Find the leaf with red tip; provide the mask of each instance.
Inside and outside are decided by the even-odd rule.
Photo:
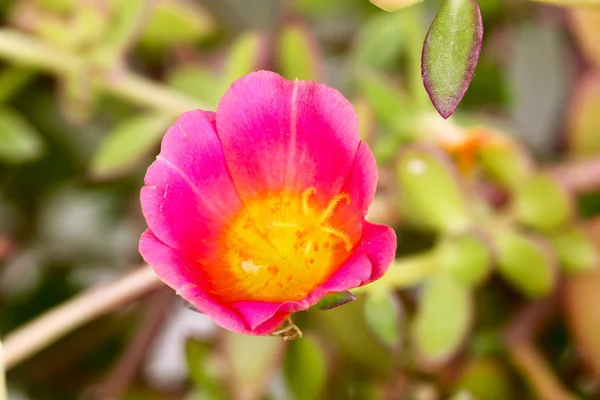
[[[483,37],[483,26],[479,6],[476,0],[447,0],[434,20],[425,38],[422,55],[422,76],[425,88],[428,93],[433,104],[443,118],[447,118],[452,115],[463,97],[472,79],[474,71],[478,61]]]

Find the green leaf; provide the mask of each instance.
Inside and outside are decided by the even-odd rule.
[[[368,101],[363,97],[358,97],[352,101],[359,120],[359,131],[361,140],[371,144],[375,131],[376,127],[374,113],[369,101]]]
[[[562,268],[568,274],[578,274],[598,267],[600,260],[598,251],[596,246],[588,235],[581,229],[577,227],[566,227],[550,234],[548,237],[553,247],[556,252]]]
[[[319,343],[309,335],[301,340],[294,341],[289,344],[286,356],[284,362],[284,371],[287,384],[290,391],[296,400],[312,400],[322,398],[321,396],[327,377],[327,364],[325,356],[325,351]]]
[[[517,219],[525,225],[544,231],[551,231],[559,228],[568,222],[573,217],[573,209],[572,200],[564,188],[554,179],[550,175],[539,173],[524,181],[514,193],[513,206]]]
[[[224,354],[228,363],[228,370],[232,393],[230,398],[241,399],[255,399],[263,393],[264,387],[268,385],[273,372],[278,370],[282,362],[282,353],[285,347],[285,343],[281,338],[266,336],[248,336],[225,331],[223,339]]]
[[[531,160],[524,150],[518,146],[515,142],[497,136],[479,149],[478,156],[478,161],[484,173],[493,181],[503,187],[515,191],[530,174],[532,169],[532,164]],[[493,135],[498,135],[494,131]]]
[[[508,400],[518,398],[515,384],[511,378],[510,371],[502,364],[491,358],[478,358],[471,360],[467,363],[453,386],[455,390],[468,390],[476,400]]]
[[[401,214],[409,221],[419,226],[442,232],[461,232],[470,227],[472,221],[467,206],[467,199],[457,179],[457,175],[450,162],[427,150],[415,148],[402,151],[396,167]]]
[[[392,354],[372,333],[366,324],[364,312],[364,305],[359,301],[349,303],[343,307],[339,307],[327,312],[313,314],[322,325],[320,331],[327,335],[328,342],[335,350],[344,355],[344,359],[351,361],[350,365],[358,366],[360,370],[367,370],[377,375],[385,375],[391,372],[392,362]]]
[[[408,7],[413,5],[422,1],[423,0],[370,0],[371,3],[384,10],[390,12],[396,11],[402,8]]]
[[[412,108],[409,100],[403,92],[392,83],[387,80],[382,76],[372,71],[365,71],[358,82],[361,90],[370,104],[377,118],[389,126],[394,127],[404,125],[407,118],[411,118],[408,111]]]
[[[205,400],[225,400],[226,398],[221,387],[220,382],[221,377],[212,357],[212,343],[193,339],[187,340],[185,348],[186,359],[190,378],[195,388],[195,397]]]
[[[29,162],[34,160],[41,156],[44,150],[44,144],[39,135],[29,123],[16,112],[7,108],[0,108],[0,162],[4,162],[12,164],[17,164]]]
[[[449,400],[476,400],[474,396],[468,391],[464,390],[461,390],[452,396]]]
[[[494,239],[497,251],[498,271],[503,278],[518,291],[531,298],[538,298],[548,295],[557,284],[557,272],[556,261],[551,248],[539,238],[534,238],[516,231],[506,230],[496,235]]]
[[[123,121],[110,132],[101,144],[91,163],[90,171],[92,176],[98,179],[104,179],[126,174],[137,166],[158,144],[173,120],[171,116],[150,113],[132,117]]]
[[[400,318],[401,310],[399,302],[394,296],[392,292],[385,290],[381,290],[368,293],[364,304],[365,310],[365,318],[368,326],[382,342],[391,347],[397,347],[400,343]]]
[[[266,39],[263,34],[256,32],[249,32],[240,36],[232,45],[229,52],[225,68],[225,75],[223,92],[232,83],[239,78],[251,72],[259,69],[264,64],[267,49]]]
[[[442,364],[456,353],[464,342],[470,328],[473,318],[473,301],[470,289],[456,281],[453,277],[447,274],[440,274],[429,282],[421,294],[420,303],[414,323],[413,330],[413,341],[419,354],[427,364]]]
[[[360,75],[362,69],[371,69],[378,70],[390,67],[397,63],[406,41],[406,34],[404,28],[404,16],[400,13],[381,13],[369,19],[367,23],[360,30],[356,47],[353,52],[353,57]]]
[[[152,15],[141,37],[141,42],[148,47],[153,48],[170,46],[175,44],[192,43],[212,33],[215,28],[215,23],[211,15],[202,7],[198,3],[184,0],[159,0],[153,9]]]
[[[19,66],[20,67],[4,67],[0,73],[0,103],[5,102],[26,85],[34,78],[36,73],[32,70],[24,68]]]
[[[173,68],[171,71],[168,80],[169,85],[182,93],[190,96],[198,100],[209,108],[215,110],[226,88],[225,80],[215,74],[211,71],[201,66],[189,65]]]
[[[354,295],[348,291],[343,291],[345,292],[341,292],[330,294],[324,297],[315,305],[312,308],[319,310],[329,310],[336,307],[346,304],[356,299]]]
[[[282,75],[286,78],[292,80],[296,79],[318,81],[320,80],[322,61],[318,42],[312,35],[310,31],[303,25],[299,23],[294,23],[285,25],[280,34],[278,52],[278,61]]]
[[[492,255],[488,245],[480,238],[470,235],[463,235],[444,239],[438,246],[436,250],[439,265],[443,266],[452,276],[460,282],[468,286],[472,286],[481,283],[490,273],[492,262]]]
[[[435,107],[443,118],[447,118],[452,115],[463,97],[472,79],[479,57],[483,36],[483,26],[479,6],[476,0],[446,0],[444,5],[432,23],[425,39],[422,56],[422,76],[425,87]]]

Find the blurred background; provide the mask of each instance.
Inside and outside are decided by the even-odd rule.
[[[485,32],[480,60],[470,88],[454,116],[444,121],[432,107],[421,82],[421,50],[429,25],[444,2],[429,0],[389,13],[363,0],[3,0],[0,7],[0,335],[8,339],[17,328],[93,286],[114,283],[142,264],[136,245],[145,225],[138,202],[145,170],[159,150],[162,134],[180,113],[196,108],[213,110],[230,82],[256,69],[273,69],[289,79],[313,79],[337,88],[352,101],[360,117],[362,138],[372,146],[380,169],[379,189],[368,219],[394,226],[399,238],[398,257],[382,281],[356,291],[357,300],[329,311],[311,310],[293,316],[305,337],[294,342],[236,335],[215,327],[206,317],[187,308],[165,287],[151,287],[12,365],[7,372],[9,399],[243,399],[416,399],[600,399],[600,274],[597,270],[600,225],[600,9],[560,7],[522,0],[480,0]],[[5,352],[15,343],[7,340]]]

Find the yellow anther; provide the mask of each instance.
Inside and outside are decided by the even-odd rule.
[[[344,242],[346,251],[348,251],[348,252],[352,250],[353,245],[348,235],[343,232],[344,231],[339,230],[327,225],[323,225],[322,228],[323,230],[336,237]]]
[[[321,214],[319,220],[321,223],[327,221],[331,216],[340,202],[344,200],[346,204],[350,204],[350,198],[346,193],[342,193],[335,196],[328,204],[325,210]]]
[[[310,187],[302,192],[301,197],[302,208],[305,215],[309,215],[309,214],[311,210],[310,203],[309,204],[310,197],[316,193],[316,189],[314,187]]]
[[[305,250],[305,256],[308,256],[312,250],[313,244],[310,240],[306,245]]]
[[[273,221],[266,225],[268,229],[279,228],[290,228],[299,229],[299,226],[297,222],[292,221],[288,221],[284,222],[285,221]]]

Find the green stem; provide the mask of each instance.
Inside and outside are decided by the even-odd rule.
[[[30,37],[18,31],[7,29],[0,29],[0,58],[4,58],[16,63],[39,69],[55,73],[66,74],[78,69],[83,63],[82,59],[70,53],[39,40]]]
[[[100,88],[108,92],[119,96],[139,105],[146,106],[170,113],[177,116],[183,112],[195,109],[209,109],[211,108],[194,99],[172,90],[165,86],[143,77],[130,73],[126,72],[122,74],[116,73],[107,75],[104,79],[97,82]]]
[[[192,109],[211,109],[209,107],[196,100],[146,78],[124,71],[113,71],[103,70],[94,74],[97,78],[96,85],[101,90],[121,96],[136,104],[176,115]],[[63,76],[73,74],[88,67],[88,62],[80,56],[67,52],[17,31],[9,29],[0,29],[0,57],[16,63]]]
[[[369,285],[352,290],[353,294],[373,292],[383,290],[391,290],[416,286],[433,276],[437,271],[436,254],[432,251],[419,254],[394,261],[384,276],[379,280]]]

